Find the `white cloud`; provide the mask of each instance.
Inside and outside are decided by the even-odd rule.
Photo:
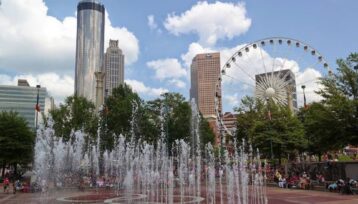
[[[323,99],[320,95],[316,94],[315,91],[317,91],[323,88],[322,84],[317,83],[319,82],[319,78],[322,77],[322,74],[316,70],[312,68],[306,68],[303,72],[299,72],[296,76],[296,82],[297,88],[296,86],[298,104],[303,105],[303,91],[301,87],[303,85],[305,85],[305,89],[306,101],[308,103],[319,101]]]
[[[0,9],[0,67],[11,69],[23,73],[40,73],[50,71],[61,70],[62,73],[72,74],[74,72],[76,41],[76,25],[77,21],[75,16],[69,16],[63,19],[62,21],[52,16],[48,15],[48,9],[43,0],[3,0]],[[137,60],[139,52],[139,47],[137,38],[124,27],[113,27],[106,13],[106,47],[108,38],[118,39],[120,45],[126,56],[126,63],[131,64]]]
[[[187,75],[187,71],[183,68],[178,60],[174,58],[169,58],[165,59],[156,60],[148,62],[147,61],[147,66],[151,68],[156,71],[155,77],[160,80],[167,79],[176,79]]]
[[[0,84],[5,85],[17,85],[18,78],[19,79],[25,79],[29,82],[30,86],[34,87],[37,85],[41,85],[41,86],[46,88],[50,96],[54,97],[56,103],[58,103],[63,102],[66,97],[72,95],[73,95],[74,87],[74,79],[71,77],[67,75],[63,75],[61,76],[55,73],[43,73],[45,74],[32,75],[34,74],[22,75],[17,75],[13,77],[7,76],[9,75],[4,75],[0,74]]]
[[[148,87],[142,82],[135,80],[128,79],[124,82],[131,86],[133,90],[139,94],[141,94],[149,96],[155,96],[155,97],[159,96],[164,93],[168,92],[168,90],[163,88],[156,88]]]
[[[234,93],[233,95],[228,95],[224,96],[224,100],[233,107],[238,107],[240,104],[240,99],[238,95],[238,93]]]
[[[173,85],[177,87],[178,88],[185,88],[186,87],[186,83],[184,81],[176,79],[172,79],[168,81],[168,83]]]
[[[128,65],[133,63],[137,61],[139,53],[139,42],[135,35],[124,27],[113,27],[110,20],[107,12],[106,11],[105,26],[105,44],[106,49],[108,47],[109,39],[119,40],[119,47],[123,52],[125,56],[125,63]]]
[[[148,25],[151,30],[155,30],[158,26],[156,22],[155,23],[154,15],[151,15],[147,16],[148,21]]]
[[[225,3],[217,1],[217,2],[211,4],[205,1],[203,2],[199,2],[190,9],[179,15],[174,13],[169,15],[164,23],[165,28],[170,32],[177,36],[181,34],[195,33],[199,35],[200,43],[206,45],[215,45],[218,39],[231,39],[244,33],[251,27],[251,19],[246,16],[246,9],[244,3]]]
[[[198,54],[203,53],[216,52],[213,49],[209,48],[205,48],[198,43],[194,42],[195,43],[191,43],[189,46],[187,53],[181,55],[181,58],[184,62],[185,66],[189,68],[192,62],[192,59]]]

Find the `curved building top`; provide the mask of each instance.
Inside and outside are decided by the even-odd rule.
[[[78,5],[77,10],[78,8],[78,11],[89,9],[92,10],[96,10],[101,12],[104,13],[105,9],[103,4],[98,0],[81,0]]]

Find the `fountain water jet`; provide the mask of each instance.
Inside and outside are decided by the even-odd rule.
[[[78,185],[79,180],[83,177],[91,177],[91,184],[98,186],[103,176],[105,176],[107,185],[112,188],[111,193],[103,202],[110,203],[237,203],[241,204],[252,203],[263,204],[267,203],[263,168],[258,151],[254,152],[251,147],[248,153],[245,153],[245,141],[241,147],[237,147],[235,140],[233,151],[223,150],[208,144],[202,149],[199,130],[200,118],[199,113],[196,108],[196,104],[192,101],[192,140],[188,143],[182,140],[176,141],[169,153],[165,140],[166,136],[163,119],[160,138],[155,146],[142,141],[134,140],[138,136],[134,134],[135,118],[132,118],[132,138],[129,142],[122,135],[118,136],[116,144],[112,151],[103,153],[103,175],[100,175],[100,152],[98,148],[98,143],[94,145],[87,144],[85,139],[86,135],[81,131],[72,132],[73,140],[66,142],[55,137],[50,119],[47,127],[41,127],[37,135],[35,150],[35,171],[38,176],[49,181],[55,180],[64,181],[68,178],[72,178],[73,184],[64,182],[63,186]],[[64,201],[71,202],[71,198],[60,198]],[[161,117],[164,118],[164,111]]]

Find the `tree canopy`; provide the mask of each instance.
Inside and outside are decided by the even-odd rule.
[[[250,143],[255,148],[259,148],[264,157],[269,158],[278,158],[280,163],[282,157],[286,157],[288,155],[293,155],[304,150],[307,144],[307,141],[304,136],[304,127],[296,116],[292,114],[288,108],[286,107],[276,105],[273,101],[269,101],[268,104],[264,104],[260,101],[251,97],[246,97],[242,99],[242,105],[236,110],[239,112],[237,120],[238,127],[237,136],[238,141],[244,139]]]
[[[323,87],[320,91],[316,92],[323,97],[322,104],[327,112],[329,112],[329,116],[332,121],[326,124],[325,128],[329,130],[326,134],[328,138],[337,138],[338,147],[342,147],[349,144],[354,145],[358,145],[358,66],[358,53],[352,53],[345,59],[338,59],[337,62],[338,67],[337,72],[322,78],[320,83],[321,83]]]
[[[10,164],[15,166],[15,170],[17,164],[27,164],[31,162],[33,158],[33,152],[35,139],[35,135],[32,129],[28,127],[26,120],[18,115],[16,112],[0,112],[0,161],[3,167]]]
[[[62,103],[59,108],[51,110],[50,114],[54,122],[53,127],[55,131],[55,135],[62,138],[66,141],[70,141],[76,135],[72,134],[76,131],[81,130],[89,136],[86,138],[88,141],[96,139],[98,124],[98,119],[95,108],[94,104],[85,98],[77,96],[70,96],[66,98],[64,105]]]

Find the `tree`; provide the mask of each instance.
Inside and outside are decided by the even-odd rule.
[[[212,145],[214,145],[215,141],[215,135],[212,130],[210,126],[208,121],[205,118],[204,119],[200,113],[201,118],[199,126],[200,140],[202,141],[200,141],[202,145],[202,150],[204,150],[205,144],[206,146],[209,142]]]
[[[105,103],[106,111],[106,119],[107,123],[108,133],[111,137],[115,136],[124,135],[128,140],[132,136],[131,132],[132,128],[131,126],[131,122],[133,118],[134,111],[142,111],[142,106],[143,102],[137,94],[132,91],[131,87],[126,84],[124,84],[112,90],[112,95],[108,97]],[[135,135],[140,135],[138,128],[133,128]],[[134,126],[139,124],[135,123],[141,120],[138,118],[134,118],[135,121]]]
[[[85,98],[77,96],[71,96],[66,98],[65,103],[60,105],[58,109],[51,110],[50,113],[54,122],[53,127],[55,131],[55,135],[58,137],[62,137],[65,141],[71,141],[76,138],[74,138],[75,134],[73,134],[76,130],[81,130],[89,136],[86,138],[87,142],[93,142],[97,136],[98,123],[98,119],[95,108],[94,104]]]
[[[33,152],[35,139],[35,135],[33,131],[29,128],[25,119],[21,117],[15,112],[1,112],[0,115],[0,160],[3,169],[2,176],[4,176],[4,170],[7,165],[13,165],[15,170],[16,175],[17,164],[27,164],[31,162],[33,157]]]
[[[329,108],[322,103],[317,102],[309,105],[309,109],[301,108],[298,114],[302,121],[305,129],[305,134],[308,141],[308,145],[307,150],[311,155],[318,155],[320,160],[322,154],[327,151],[339,149],[343,147],[344,143],[340,138],[342,134],[340,128],[336,128],[338,119],[336,114],[328,109]]]
[[[258,100],[250,97],[245,97],[242,101],[242,106],[238,108],[238,125],[237,138],[238,140],[245,139],[255,148],[259,148],[261,153],[267,158],[269,158],[273,156],[279,159],[280,164],[282,156],[292,154],[296,152],[302,152],[305,148],[307,144],[307,141],[304,136],[304,127],[297,117],[293,115],[287,107],[279,106],[272,101],[270,101],[265,105]],[[267,115],[270,111],[270,116]]]
[[[316,93],[320,94],[323,98],[322,103],[335,121],[335,125],[332,126],[328,123],[325,127],[330,129],[329,134],[340,134],[338,135],[328,135],[329,138],[339,137],[340,148],[349,144],[358,145],[358,70],[353,69],[358,65],[358,53],[352,53],[345,59],[338,59],[337,62],[338,66],[337,73],[322,78],[320,82],[324,87]]]
[[[164,129],[163,135],[165,136],[164,141],[167,143],[169,151],[171,149],[172,145],[175,140],[183,139],[188,142],[190,137],[191,108],[189,104],[181,94],[177,93],[163,93],[161,97],[146,103],[146,107],[148,111],[150,120],[154,125],[157,130],[161,130],[162,124]],[[159,131],[157,136],[161,135]],[[163,121],[161,118],[162,115]]]

